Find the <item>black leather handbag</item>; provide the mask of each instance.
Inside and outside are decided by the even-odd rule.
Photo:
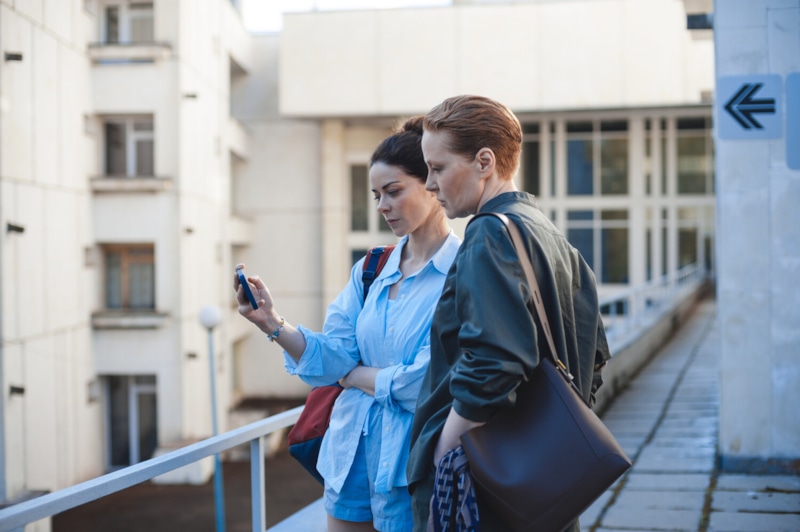
[[[486,504],[505,520],[511,531],[560,532],[566,528],[630,467],[631,463],[612,434],[584,401],[566,368],[558,359],[537,282],[519,230],[505,215],[494,213],[508,228],[535,300],[540,326],[547,339],[551,358],[543,356],[531,379],[519,387],[517,400],[514,408],[498,410],[485,425],[468,431],[461,436],[462,445],[468,458],[479,504]]]

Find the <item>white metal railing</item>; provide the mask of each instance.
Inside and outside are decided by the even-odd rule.
[[[706,270],[697,264],[690,264],[676,271],[638,286],[629,287],[609,296],[600,298],[600,306],[609,342],[620,342],[629,334],[647,327],[664,314],[672,309],[675,303],[697,288],[707,277]]]
[[[0,510],[0,532],[6,532],[20,529],[25,525],[87,503],[148,480],[178,468],[246,443],[250,442],[252,520],[252,531],[264,532],[266,524],[266,513],[264,497],[264,436],[294,424],[305,407],[301,406],[295,408],[157,457],[64,489]]]

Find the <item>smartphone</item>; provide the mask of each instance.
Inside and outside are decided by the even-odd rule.
[[[254,295],[251,290],[248,282],[242,269],[237,269],[236,272],[238,276],[240,284],[243,286],[244,291],[248,298],[253,309],[256,310],[258,309],[258,304],[255,299]]]

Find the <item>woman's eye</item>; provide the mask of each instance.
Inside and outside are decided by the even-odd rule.
[[[377,202],[378,201],[380,200],[380,196],[375,195],[374,197],[373,195],[373,200]]]

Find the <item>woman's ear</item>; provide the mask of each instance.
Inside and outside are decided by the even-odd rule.
[[[479,166],[479,169],[482,174],[488,175],[494,172],[496,163],[495,154],[489,147],[483,147],[477,153],[475,159]]]

